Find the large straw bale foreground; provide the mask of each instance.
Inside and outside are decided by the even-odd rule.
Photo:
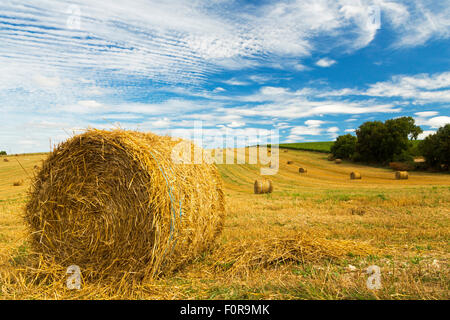
[[[80,266],[84,277],[95,277],[132,275],[141,278],[149,278],[173,270],[211,247],[223,227],[224,211],[224,198],[222,181],[214,164],[180,164],[173,161],[171,156],[173,148],[181,141],[155,135],[123,130],[104,131],[92,129],[61,144],[52,152],[37,175],[31,193],[31,198],[26,208],[25,218],[30,230],[32,247],[44,261],[54,261],[59,265],[67,267],[73,264]]]

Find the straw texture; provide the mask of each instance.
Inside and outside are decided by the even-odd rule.
[[[208,164],[175,164],[171,156],[174,146],[182,141],[147,133],[119,130],[107,131],[91,129],[80,135],[76,136],[61,144],[52,152],[37,174],[31,192],[31,197],[26,209],[25,218],[30,230],[32,247],[46,261],[54,261],[62,266],[77,265],[82,269],[84,277],[96,277],[132,275],[142,278],[150,278],[173,270],[209,249],[222,229],[225,211],[222,181],[215,166]]]

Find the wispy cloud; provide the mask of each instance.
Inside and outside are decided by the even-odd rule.
[[[319,60],[316,63],[317,66],[322,67],[329,67],[336,63],[336,61],[328,58],[323,58]]]

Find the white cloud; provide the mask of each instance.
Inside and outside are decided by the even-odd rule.
[[[33,77],[34,82],[40,87],[56,88],[56,87],[60,86],[61,82],[61,80],[57,77],[47,77],[38,74]]]
[[[233,128],[243,127],[245,126],[245,122],[240,122],[235,121],[231,122],[229,125],[228,123],[228,127]]]
[[[362,93],[363,95],[386,97],[400,97],[406,99],[414,99],[418,101],[427,101],[446,102],[450,101],[450,89],[450,72],[431,74],[420,74],[413,76],[395,76],[389,81],[376,83],[370,86],[368,90]]]
[[[224,92],[227,90],[221,87],[216,87],[213,91],[215,93],[220,92]]]
[[[319,127],[323,124],[327,122],[320,120],[307,120],[306,122],[305,120],[305,124],[309,127]]]
[[[234,86],[242,86],[249,85],[249,83],[245,81],[238,80],[233,78],[234,79],[231,79],[223,81],[223,83]]]
[[[439,113],[436,111],[424,111],[422,112],[418,112],[414,113],[415,115],[419,117],[426,118],[438,115]]]
[[[331,133],[335,133],[339,131],[339,128],[337,127],[331,127],[327,129],[327,132]]]
[[[413,2],[404,1],[409,7],[409,13],[407,18],[404,18],[394,24],[399,35],[399,40],[395,45],[399,47],[409,47],[423,45],[431,39],[450,39],[450,7],[446,1],[439,1],[417,0]],[[403,16],[407,15],[403,12]]]
[[[418,125],[424,125],[429,126],[432,128],[437,128],[447,125],[445,124],[450,124],[450,117],[446,116],[437,116],[439,117],[425,118],[415,118],[417,126]]]
[[[370,84],[367,90],[349,88],[345,88],[338,90],[324,90],[316,92],[316,96],[321,97],[331,97],[335,96],[339,97],[352,95],[359,96],[386,97],[398,97],[404,99],[409,99],[414,100],[414,103],[435,102],[450,102],[450,72],[441,72],[443,73],[408,75],[397,75],[392,77],[391,80]]]
[[[316,63],[317,66],[324,67],[329,67],[336,63],[336,61],[328,58],[323,58],[319,60]]]
[[[268,86],[266,87],[262,87],[260,90],[261,94],[269,96],[276,95],[283,95],[287,93],[287,89],[286,88],[278,87],[272,87]]]
[[[432,134],[436,133],[436,131],[426,130],[424,130],[420,135],[419,133],[418,139],[421,140],[425,139],[428,136]]]
[[[310,69],[310,68],[300,63],[297,63],[293,65],[294,69],[298,71],[305,71]]]

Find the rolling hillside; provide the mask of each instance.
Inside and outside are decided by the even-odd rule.
[[[326,154],[294,150],[281,151],[278,174],[269,177],[274,183],[273,194],[253,195],[253,181],[260,177],[260,165],[218,165],[226,190],[227,215],[223,232],[219,239],[217,253],[207,254],[172,277],[160,279],[150,288],[140,287],[124,294],[121,298],[170,299],[415,299],[433,298],[448,299],[449,262],[448,240],[450,236],[450,175],[412,172],[408,180],[395,180],[393,171],[348,163],[337,164],[327,161]],[[26,193],[35,165],[39,166],[45,155],[7,156],[8,162],[0,161],[0,289],[0,298],[96,298],[105,288],[89,287],[88,291],[73,292],[46,290],[34,285],[22,285],[12,281],[20,270],[10,263],[25,258],[29,250],[26,238],[26,229],[21,217],[26,200]],[[357,244],[371,247],[374,253],[366,257],[361,257],[349,252],[345,258],[309,260],[302,263],[283,261],[249,270],[242,274],[231,275],[227,273],[228,262],[221,262],[223,271],[206,271],[219,262],[221,248],[237,248],[244,243],[249,243],[249,250],[263,241],[292,236],[296,234],[315,238],[319,241],[351,241]],[[383,289],[375,291],[367,289],[365,268],[373,263],[381,267],[383,279]],[[354,170],[361,172],[363,180],[350,180],[349,175]],[[306,175],[298,172],[299,166],[308,168]],[[13,186],[14,182],[24,180],[24,185]],[[249,152],[245,149],[237,149],[237,153]],[[349,264],[357,271],[349,271]],[[287,160],[294,162],[288,166]],[[273,256],[277,252],[266,253]]]

